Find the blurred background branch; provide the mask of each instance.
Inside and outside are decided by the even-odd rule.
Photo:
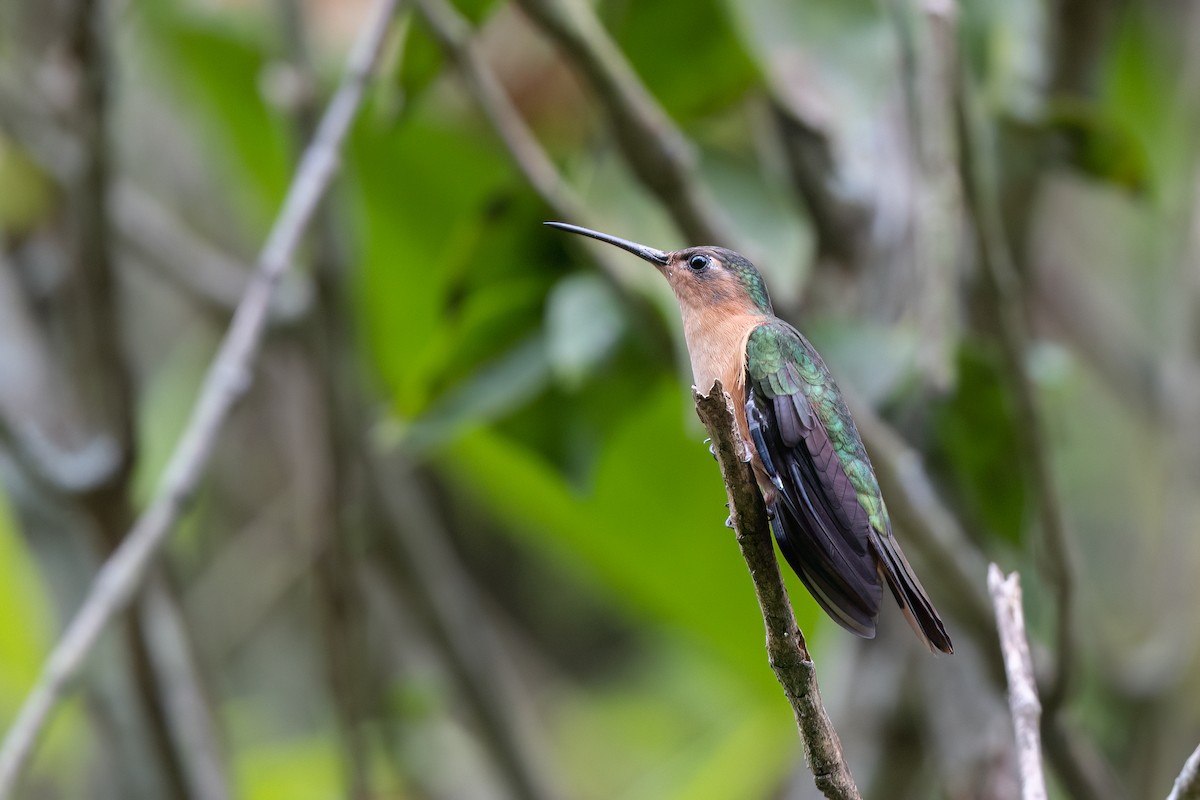
[[[254,383],[228,412],[193,495],[117,636],[102,636],[25,773],[22,796],[318,798],[332,796],[663,798],[814,797],[817,792],[762,656],[761,630],[746,613],[745,577],[724,533],[721,489],[691,413],[675,308],[652,270],[583,240],[545,237],[539,222],[562,218],[667,248],[717,242],[749,253],[765,272],[777,310],[812,338],[851,398],[900,538],[960,646],[952,659],[928,659],[889,609],[869,644],[841,635],[795,583],[790,602],[822,669],[823,704],[869,797],[1011,798],[1018,787],[998,633],[983,579],[990,560],[1022,572],[1029,643],[1046,706],[1041,729],[1051,797],[1164,797],[1200,733],[1200,584],[1200,429],[1193,410],[1200,367],[1196,120],[1200,118],[1196,9],[1177,3],[899,0],[889,3],[680,0],[416,0],[397,14],[338,165],[345,177],[316,210],[264,312]],[[364,0],[133,0],[0,5],[0,606],[0,727],[9,730],[61,625],[155,489],[240,297],[259,290],[253,247],[266,236],[369,3]]]

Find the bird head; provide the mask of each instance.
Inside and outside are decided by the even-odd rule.
[[[697,246],[674,251],[663,251],[594,230],[559,222],[545,222],[548,226],[589,237],[618,247],[634,254],[651,263],[665,276],[684,311],[701,311],[721,308],[744,313],[772,314],[771,304],[762,276],[749,260],[734,251],[714,246]]]

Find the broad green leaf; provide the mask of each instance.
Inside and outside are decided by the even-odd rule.
[[[520,271],[519,253],[490,246],[502,221],[490,214],[502,192],[509,191],[512,174],[507,163],[485,138],[419,113],[395,129],[364,122],[357,127],[348,160],[353,181],[357,233],[361,243],[356,304],[360,309],[370,354],[401,416],[410,417],[424,409],[436,393],[434,384],[450,353],[446,338],[455,322],[455,292],[481,275],[498,281]]]
[[[468,380],[435,402],[429,411],[398,431],[398,442],[409,452],[421,452],[450,440],[468,427],[488,424],[542,391],[548,383],[550,372],[544,344],[541,339],[535,337],[521,344],[495,362],[486,365]]]

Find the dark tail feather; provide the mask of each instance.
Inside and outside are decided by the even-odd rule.
[[[939,615],[895,540],[889,534],[886,538],[876,535],[871,538],[879,557],[879,574],[886,582],[910,625],[920,638],[933,650],[949,654],[953,652],[952,644]]]
[[[837,569],[833,554],[827,552],[785,503],[777,501],[771,505],[772,517],[771,526],[780,549],[786,560],[824,611],[843,628],[863,638],[874,638],[882,588],[875,574],[860,575]]]

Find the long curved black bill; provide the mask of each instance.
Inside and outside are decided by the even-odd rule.
[[[566,223],[547,221],[544,225],[589,237],[621,248],[638,256],[647,261],[660,266],[668,264],[669,258],[668,253],[624,239],[597,231]]]

